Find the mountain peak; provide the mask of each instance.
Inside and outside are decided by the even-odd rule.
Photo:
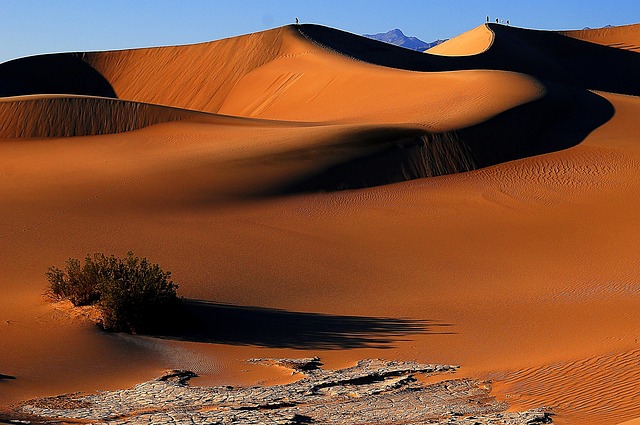
[[[415,37],[407,37],[400,29],[396,28],[385,33],[369,34],[365,34],[362,36],[372,39],[417,51],[424,51],[436,45],[440,44],[445,40],[439,40],[432,42],[425,42]]]

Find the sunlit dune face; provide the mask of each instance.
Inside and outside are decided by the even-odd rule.
[[[448,40],[441,44],[430,49],[425,53],[446,56],[466,56],[479,54],[489,49],[493,41],[494,33],[486,26],[480,26],[452,39]]]

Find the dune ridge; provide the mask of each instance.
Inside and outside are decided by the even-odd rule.
[[[136,130],[159,123],[194,118],[198,113],[161,106],[108,98],[69,96],[42,96],[33,95],[0,99],[0,138],[37,138],[82,136],[111,134]]]
[[[254,34],[194,45],[93,53],[85,55],[84,60],[109,80],[119,98],[209,112],[217,112],[227,93],[243,75],[280,55],[305,54],[285,42],[291,38],[286,36],[292,29],[288,27],[276,29]]]
[[[560,34],[570,37],[615,48],[636,52],[640,51],[640,24],[630,24],[632,25],[606,27],[602,28],[563,31],[559,31]]]
[[[290,34],[294,32],[291,26],[222,40],[190,45],[98,52],[44,55],[14,60],[0,65],[0,71],[6,86],[12,86],[13,90],[3,95],[40,94],[80,94],[121,98],[126,100],[157,104],[207,112],[216,112],[228,92],[242,76],[278,57],[304,55],[308,53]],[[73,69],[78,69],[107,85],[109,89],[95,87],[99,83],[85,84],[89,87],[73,87],[57,68]],[[38,69],[48,69],[41,79],[32,78]],[[23,79],[31,82],[32,88]],[[82,80],[91,80],[85,76]]]
[[[521,73],[555,81],[568,85],[589,89],[636,95],[640,94],[640,86],[635,76],[640,68],[640,58],[632,52],[608,47],[565,36],[557,32],[532,30],[495,24],[486,24],[486,28],[494,34],[493,43],[483,52],[467,56],[445,56],[415,52],[390,45],[382,46],[373,40],[366,39],[331,28],[309,25],[300,25],[300,31],[318,43],[347,56],[370,63],[383,66],[421,72],[438,72],[450,70],[479,69],[503,70]],[[572,51],[573,55],[566,55],[566,51]],[[449,42],[457,43],[455,38]]]
[[[482,25],[444,42],[425,51],[426,53],[447,56],[468,56],[483,53],[490,49],[494,40],[495,34],[488,25]]]

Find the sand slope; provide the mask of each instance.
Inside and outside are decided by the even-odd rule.
[[[640,417],[633,389],[638,387],[638,330],[637,244],[640,171],[638,53],[604,46],[604,39],[491,25],[451,41],[449,56],[412,52],[329,28],[301,25],[192,46],[40,56],[0,64],[0,92],[6,96],[0,103],[0,304],[0,373],[18,378],[0,380],[0,404],[64,392],[120,388],[147,380],[167,368],[188,368],[202,375],[203,384],[285,383],[291,376],[242,362],[246,358],[321,355],[328,367],[344,367],[365,356],[461,364],[460,375],[494,379],[494,394],[517,406],[556,406],[557,423],[614,424]],[[47,286],[43,274],[48,266],[92,252],[123,254],[131,250],[171,269],[199,324],[192,332],[160,338],[102,333],[63,306],[51,306],[41,296]],[[617,43],[636,43],[637,26],[611,32]],[[492,44],[479,40],[492,32]],[[39,80],[32,76],[49,68]]]
[[[198,115],[186,111],[155,105],[87,96],[32,95],[28,96],[5,97],[0,100],[0,138],[30,138],[63,137],[108,134],[137,130],[154,124],[196,117]]]
[[[494,33],[490,30],[488,25],[477,27],[458,36],[448,40],[441,44],[433,47],[426,51],[430,54],[434,54],[446,56],[464,56],[475,55],[487,51],[492,45],[494,37]]]
[[[560,34],[574,38],[611,47],[637,52],[640,50],[640,33],[639,24],[622,26],[580,30],[561,31]]]

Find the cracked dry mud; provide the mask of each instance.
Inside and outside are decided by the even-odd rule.
[[[77,393],[31,400],[18,405],[6,419],[21,423],[169,424],[431,424],[536,424],[551,423],[551,414],[543,409],[520,412],[506,412],[509,406],[491,396],[489,383],[466,379],[448,379],[428,385],[415,378],[416,373],[428,376],[455,372],[458,366],[364,359],[352,367],[339,370],[322,370],[319,358],[304,359],[255,359],[251,362],[288,367],[295,371],[304,371],[304,378],[292,383],[268,387],[258,386],[246,388],[189,386],[188,382],[195,374],[188,371],[169,371],[159,378],[139,384],[130,389],[85,395]]]

